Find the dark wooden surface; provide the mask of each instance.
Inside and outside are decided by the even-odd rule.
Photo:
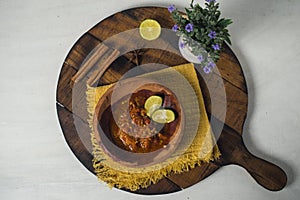
[[[247,150],[243,142],[242,137],[243,126],[246,118],[248,98],[247,87],[242,69],[236,57],[229,47],[226,44],[217,65],[220,74],[214,73],[209,75],[208,83],[204,83],[199,74],[199,82],[202,90],[206,108],[209,116],[211,109],[210,94],[204,84],[210,84],[216,88],[220,86],[219,82],[222,81],[224,85],[226,94],[226,101],[227,110],[225,120],[225,125],[218,142],[222,155],[218,161],[204,164],[193,169],[185,173],[168,176],[157,183],[145,189],[141,189],[134,192],[141,194],[164,194],[178,191],[193,185],[202,180],[217,170],[222,166],[229,164],[236,164],[244,167],[255,180],[261,185],[267,189],[276,191],[281,189],[285,186],[287,179],[286,174],[277,166],[254,156]],[[131,29],[138,28],[140,23],[145,19],[150,18],[157,20],[163,28],[171,28],[174,24],[166,8],[150,7],[145,7],[141,8],[134,8],[117,13],[107,18],[99,23],[81,37],[75,44],[70,51],[63,64],[59,78],[57,89],[57,111],[61,127],[66,141],[75,155],[85,167],[93,173],[90,137],[90,131],[87,123],[86,98],[86,83],[89,75],[84,79],[78,82],[74,85],[72,78],[80,68],[85,60],[95,47],[114,35]],[[118,81],[124,73],[136,66],[137,57],[133,57],[134,53],[121,54],[107,69],[102,71],[102,74],[99,80],[99,85],[104,85]],[[187,61],[178,55],[162,50],[152,49],[148,49],[141,55],[137,55],[140,64],[151,63],[160,63],[171,66],[187,63]],[[119,42],[111,42],[106,45],[111,49],[122,50],[126,45],[130,45],[130,36],[127,38],[121,38]],[[176,44],[176,38],[165,38],[162,36],[159,40],[160,44],[170,47],[178,51]],[[214,113],[212,117],[218,119],[218,113]],[[213,94],[218,96],[218,89]],[[76,91],[76,98],[73,97]]]

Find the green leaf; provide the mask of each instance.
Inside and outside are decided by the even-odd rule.
[[[226,34],[224,37],[226,42],[230,45],[231,45],[231,40],[230,39]]]
[[[186,13],[188,16],[193,12],[191,11],[187,8],[185,8]]]
[[[194,6],[193,7],[194,1],[195,0],[192,0],[190,4],[190,7],[193,8]]]
[[[234,22],[230,19],[226,19],[224,20],[225,22],[224,21],[225,27],[226,27]]]
[[[218,26],[222,26],[224,22],[225,19],[223,18],[221,18],[217,23]]]

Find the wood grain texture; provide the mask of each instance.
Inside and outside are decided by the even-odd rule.
[[[217,65],[220,74],[216,73],[210,74],[206,82],[201,78],[201,74],[198,74],[199,80],[208,114],[211,114],[211,94],[216,98],[221,96],[219,88],[224,85],[226,96],[225,100],[221,98],[220,97],[220,104],[216,105],[216,110],[220,110],[220,113],[213,113],[215,119],[221,119],[225,115],[225,126],[218,142],[222,155],[221,159],[216,162],[206,163],[182,174],[173,174],[148,188],[139,190],[134,193],[143,194],[163,194],[178,191],[182,188],[186,188],[197,183],[210,175],[222,166],[229,164],[237,164],[245,168],[254,178],[261,185],[270,190],[280,190],[286,185],[286,175],[280,168],[268,162],[258,158],[249,153],[244,144],[241,137],[247,113],[248,98],[247,87],[243,72],[238,60],[229,47],[226,44]],[[90,76],[89,74],[75,85],[72,85],[71,79],[83,65],[86,58],[91,56],[93,49],[104,41],[114,36],[115,40],[104,43],[109,47],[110,51],[116,50],[123,52],[136,45],[134,39],[137,35],[122,35],[122,37],[115,37],[118,34],[128,30],[138,28],[140,23],[145,19],[150,18],[157,20],[163,28],[171,28],[174,24],[166,8],[148,7],[142,8],[134,8],[117,13],[107,18],[96,25],[81,37],[72,48],[68,55],[62,68],[57,88],[57,108],[61,126],[65,137],[70,147],[79,160],[91,171],[92,156],[85,146],[80,139],[89,137],[89,132],[85,128],[79,129],[75,125],[77,118],[83,124],[87,125],[86,98],[85,94],[86,88],[86,82]],[[155,42],[160,44],[161,49],[143,49],[138,59],[140,64],[153,63],[160,63],[169,66],[179,65],[188,62],[178,55],[177,37],[165,37],[163,33],[162,36]],[[99,80],[98,85],[104,85],[118,81],[127,71],[135,67],[136,63],[132,53],[129,52],[117,58],[107,69],[102,69]],[[223,104],[226,100],[226,113],[222,113],[222,107],[217,108]],[[205,84],[210,84],[214,89],[209,92]],[[139,41],[141,48],[145,45],[143,41]],[[101,62],[96,64],[95,68],[101,66]]]
[[[58,104],[57,105],[57,112],[60,117],[59,118],[60,123],[62,126],[62,130],[63,130],[66,141],[76,156],[84,165],[87,169],[93,173],[94,173],[92,163],[91,161],[93,157],[91,153],[92,146],[89,135],[87,133],[84,138],[80,138],[80,137],[77,132],[86,132],[86,133],[90,132],[89,126],[76,116],[73,115],[70,111]],[[77,125],[75,128],[74,120],[76,120]],[[78,130],[79,125],[80,126],[80,130]],[[85,146],[83,143],[87,144],[89,144]],[[72,117],[76,118],[78,119],[72,119],[74,118]]]

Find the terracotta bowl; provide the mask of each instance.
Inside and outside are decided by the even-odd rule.
[[[181,105],[173,92],[169,89],[158,83],[148,79],[138,78],[132,78],[123,80],[116,85],[106,91],[104,95],[100,99],[96,105],[93,123],[93,127],[95,131],[96,138],[103,151],[115,161],[124,165],[132,167],[141,167],[158,163],[163,161],[169,157],[177,148],[181,140],[183,132],[184,122],[184,117]],[[148,152],[145,148],[143,152],[134,152],[129,149],[119,141],[117,140],[115,136],[124,126],[119,120],[118,115],[129,111],[129,105],[128,103],[133,96],[138,94],[151,96],[154,95],[158,95],[164,98],[163,107],[174,110],[175,116],[175,120],[168,124],[161,124],[161,129],[169,138],[168,143],[159,148],[154,150],[150,148]],[[126,126],[138,126],[134,123]]]

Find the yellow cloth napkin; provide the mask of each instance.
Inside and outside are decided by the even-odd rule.
[[[172,78],[171,74],[175,71],[185,78],[190,85],[196,95],[198,103],[200,115],[199,122],[197,122],[197,129],[194,137],[192,137],[191,143],[184,150],[184,152],[176,153],[168,159],[160,163],[144,167],[128,167],[116,162],[106,154],[97,142],[93,128],[93,119],[96,105],[101,97],[107,90],[115,85],[115,84],[97,87],[92,87],[88,86],[87,95],[89,118],[89,123],[91,130],[91,138],[93,146],[93,166],[98,179],[107,183],[111,187],[125,188],[134,191],[140,188],[145,188],[152,184],[154,184],[164,177],[172,173],[181,173],[193,168],[197,165],[201,165],[202,162],[209,162],[220,157],[220,152],[215,142],[210,126],[209,121],[207,116],[201,91],[193,64],[185,64],[149,73],[156,76],[167,77]],[[186,132],[185,131],[183,137],[189,137]],[[193,122],[193,117],[187,120]],[[147,74],[142,76],[147,77]]]

